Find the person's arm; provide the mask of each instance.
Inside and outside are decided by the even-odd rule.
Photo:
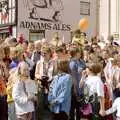
[[[79,85],[79,86],[81,89],[84,85],[84,81],[85,80],[81,79]]]
[[[49,88],[48,99],[48,100],[51,105],[52,101],[56,98],[56,91],[57,81],[58,77],[54,77],[53,81],[51,83]]]
[[[105,111],[105,114],[108,115],[115,112],[117,110],[118,100],[119,99],[116,99],[113,104],[111,108]]]
[[[41,79],[40,70],[40,62],[38,61],[36,66],[35,73],[35,78],[37,79]]]
[[[74,90],[74,93],[77,94],[77,81],[79,81],[78,72],[77,68],[76,67],[74,62],[71,62],[69,66],[72,78],[72,82]]]
[[[79,87],[82,88],[85,82],[86,78],[87,74],[86,76],[86,71],[83,71],[82,73],[82,77],[79,84]]]
[[[35,52],[33,52],[31,57],[31,61],[34,62],[35,62],[34,56],[35,58]]]
[[[9,75],[9,72],[4,63],[3,65],[3,69],[4,77],[3,75],[4,79],[5,84],[6,83],[8,79]]]
[[[48,82],[52,81],[53,76],[53,72],[54,66],[53,68],[53,64],[52,62],[48,70],[48,78],[49,76]]]
[[[116,81],[117,85],[116,83],[116,88],[120,88],[120,70],[116,70],[114,74],[113,80]]]
[[[26,56],[26,61],[28,64],[31,71],[32,67],[33,69],[34,63],[32,60],[27,57]]]
[[[105,104],[104,97],[100,96],[99,98],[100,104],[100,114],[104,112],[105,111],[104,104]]]
[[[97,93],[100,103],[100,114],[102,111],[103,113],[105,109],[104,106],[104,86],[101,80],[98,80],[97,84],[96,85],[97,89]]]

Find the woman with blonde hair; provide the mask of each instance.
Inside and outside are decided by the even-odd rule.
[[[24,61],[23,61],[19,64],[18,69],[18,74],[20,78],[15,84],[13,88],[12,94],[14,102],[15,102],[15,106],[16,112],[17,120],[31,120],[32,118],[32,112],[36,111],[35,110],[34,106],[35,96],[37,93],[37,89],[36,85],[34,81],[30,80],[29,72],[29,68],[26,62]]]

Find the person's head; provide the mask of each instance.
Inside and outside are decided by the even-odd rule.
[[[69,64],[68,60],[60,60],[58,63],[58,71],[61,73],[69,73]]]
[[[63,50],[62,46],[59,47],[58,48],[57,46],[56,51],[58,58],[61,58],[62,57],[64,53],[64,48]]]
[[[90,46],[89,45],[89,44],[87,40],[85,40],[84,43],[84,47]]]
[[[91,40],[92,44],[97,43],[97,37],[95,36],[96,37],[92,37]]]
[[[67,45],[66,44],[62,44],[61,46],[63,49],[63,54],[67,54]]]
[[[22,45],[24,51],[27,51],[28,47],[28,41],[24,41]]]
[[[78,29],[74,31],[74,35],[76,38],[80,38],[81,37],[81,33],[80,29]]]
[[[112,65],[115,66],[116,66],[120,67],[120,55],[115,55],[112,61]]]
[[[71,48],[70,49],[70,54],[72,58],[75,58],[79,60],[79,59],[83,58],[83,53],[82,49],[78,48],[73,48],[75,47]]]
[[[35,51],[40,52],[41,50],[41,42],[40,41],[36,41],[35,44]]]
[[[99,62],[98,55],[94,53],[90,53],[88,59],[89,57],[88,62],[92,63],[90,62],[96,62],[94,63]]]
[[[27,63],[25,62],[21,62],[18,67],[18,75],[21,77],[29,77],[30,73],[29,72],[29,67]]]
[[[77,57],[79,53],[79,49],[77,48],[72,47],[71,49],[70,47],[70,54],[72,58],[76,58],[76,55]],[[80,57],[80,56],[79,55],[79,57]]]
[[[87,75],[93,74],[94,75],[98,75],[101,71],[101,64],[97,63],[88,63],[86,67],[86,71]]]
[[[10,50],[10,57],[12,60],[16,60],[18,56],[18,52],[16,48],[15,47],[11,47]]]
[[[109,51],[107,50],[103,50],[102,52],[102,56],[104,60],[107,60],[109,57]]]
[[[9,58],[10,56],[10,47],[5,47],[4,50],[5,54],[5,58]]]
[[[42,49],[42,53],[44,57],[45,60],[48,61],[52,58],[52,52],[50,48],[48,47],[44,47],[46,48]]]
[[[20,52],[19,54],[18,52],[18,60],[19,62],[27,60],[26,59],[24,55],[24,52]]]
[[[34,43],[32,42],[31,41],[28,45],[28,52],[33,52],[34,50]]]
[[[98,48],[98,44],[97,43],[93,43],[95,44],[92,44],[92,48],[94,52],[96,52]]]

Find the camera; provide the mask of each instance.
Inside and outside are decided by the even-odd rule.
[[[44,87],[48,88],[48,81],[49,77],[47,76],[42,76],[41,81],[41,85]]]

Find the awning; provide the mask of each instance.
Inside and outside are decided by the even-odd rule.
[[[1,27],[0,29],[0,33],[11,33],[12,31],[12,27]]]

